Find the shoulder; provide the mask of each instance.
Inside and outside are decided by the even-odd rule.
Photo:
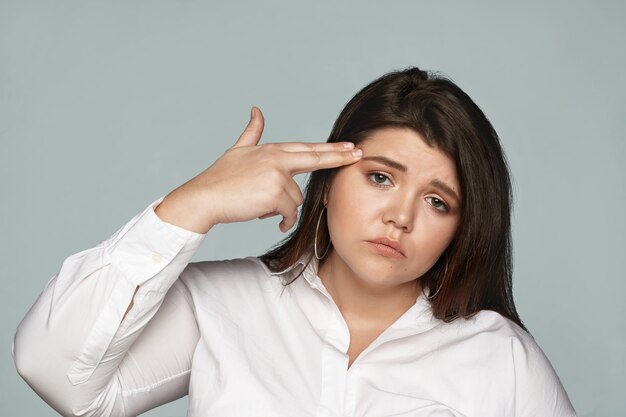
[[[540,369],[551,368],[549,361],[531,334],[526,331],[514,322],[494,311],[484,310],[471,317],[458,319],[449,324],[457,336],[471,345],[484,351],[494,360],[499,359],[507,362],[507,365],[515,367],[530,366]]]
[[[240,258],[194,262],[187,265],[180,278],[192,294],[201,294],[210,298],[233,297],[240,297],[257,293],[260,289],[265,291],[280,288],[280,282],[277,276],[273,275],[264,263],[256,257],[250,256],[244,258]]]
[[[447,323],[441,322],[436,331],[449,343],[461,349],[470,349],[476,353],[481,352],[493,361],[504,353],[503,359],[510,358],[510,353],[513,345],[520,345],[531,351],[539,350],[534,338],[517,324],[496,312],[488,310],[483,310],[468,318],[459,318]]]
[[[218,279],[222,277],[226,274],[242,276],[259,275],[266,276],[270,276],[270,271],[261,260],[253,256],[249,256],[242,258],[237,258],[218,260],[208,260],[189,263],[186,268],[186,273],[190,272],[203,275],[205,277],[212,277]]]
[[[527,332],[515,323],[494,311],[485,310],[468,319],[461,319],[456,326],[458,330],[466,339],[473,349],[480,349],[489,359],[488,367],[510,382],[513,396],[517,416],[549,415],[554,416],[575,416],[574,410],[563,386],[551,363],[532,335]]]
[[[454,321],[459,331],[466,336],[474,338],[478,340],[486,340],[499,346],[506,345],[510,345],[514,341],[531,349],[539,349],[532,335],[511,320],[494,311],[488,310],[483,310],[468,319],[462,318]]]

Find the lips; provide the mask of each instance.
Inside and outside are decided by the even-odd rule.
[[[385,237],[381,237],[381,238],[374,239],[372,240],[368,240],[368,242],[379,244],[381,244],[389,247],[400,253],[403,257],[406,257],[401,245],[398,242]]]

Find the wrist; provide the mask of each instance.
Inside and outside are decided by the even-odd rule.
[[[203,209],[202,206],[188,199],[181,193],[175,191],[167,195],[154,209],[155,213],[162,221],[196,233],[205,234],[218,222],[213,221],[213,217],[207,215],[206,209]]]

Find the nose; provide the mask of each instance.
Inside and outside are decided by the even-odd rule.
[[[389,199],[389,203],[385,209],[383,216],[383,222],[386,224],[391,224],[398,228],[402,228],[404,232],[411,232],[413,229],[417,205],[413,193],[399,193],[391,198]]]

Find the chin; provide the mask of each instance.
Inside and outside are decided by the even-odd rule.
[[[373,286],[382,287],[389,287],[398,284],[399,272],[394,266],[394,265],[384,260],[374,259],[369,259],[362,261],[354,268],[352,268],[353,272],[363,281],[368,283]]]
[[[365,285],[373,289],[384,291],[401,285],[405,285],[410,282],[415,280],[416,275],[407,275],[407,270],[400,265],[397,259],[391,259],[365,250],[361,250],[356,253],[352,252],[345,256],[340,252],[335,249],[338,260],[344,263],[348,269],[352,271],[356,278]],[[405,274],[408,277],[404,278]]]

